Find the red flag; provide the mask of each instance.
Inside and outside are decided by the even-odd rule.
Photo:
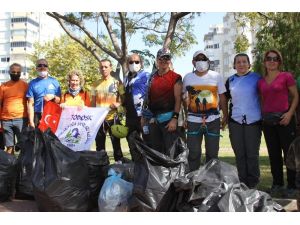
[[[60,118],[60,117],[62,110],[62,109],[59,104],[57,104],[51,101],[47,101],[49,102],[45,102],[43,110],[42,117],[39,124],[38,128],[43,131],[44,131],[49,127],[53,133],[55,133],[57,129]]]

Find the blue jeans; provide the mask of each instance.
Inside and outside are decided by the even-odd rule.
[[[6,147],[10,147],[15,145],[15,140],[14,142],[15,135],[19,140],[21,132],[25,126],[26,127],[28,124],[28,119],[26,118],[16,118],[18,119],[4,120],[2,122],[3,129],[4,131],[4,142]]]

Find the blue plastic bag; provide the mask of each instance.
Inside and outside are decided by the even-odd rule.
[[[101,189],[98,200],[99,211],[102,212],[124,212],[128,211],[128,200],[131,196],[132,194],[133,184],[124,180],[121,178],[121,174],[117,174],[114,169],[109,169],[108,173],[108,177],[105,181]]]

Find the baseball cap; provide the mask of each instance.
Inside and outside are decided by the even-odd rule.
[[[164,56],[169,56],[171,59],[172,57],[170,50],[167,48],[163,48],[159,50],[158,50],[157,54],[157,58],[160,58]]]
[[[207,53],[206,52],[202,50],[200,50],[196,51],[193,55],[193,59],[197,57],[199,54],[203,54],[204,55],[208,58]]]

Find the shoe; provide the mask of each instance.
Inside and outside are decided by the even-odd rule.
[[[276,185],[272,185],[272,186],[269,191],[266,192],[269,193],[272,197],[276,197],[279,198],[283,197],[284,193],[284,186]]]
[[[284,193],[284,197],[290,199],[296,199],[297,197],[297,190],[293,188],[288,188],[286,189],[285,189]]]

